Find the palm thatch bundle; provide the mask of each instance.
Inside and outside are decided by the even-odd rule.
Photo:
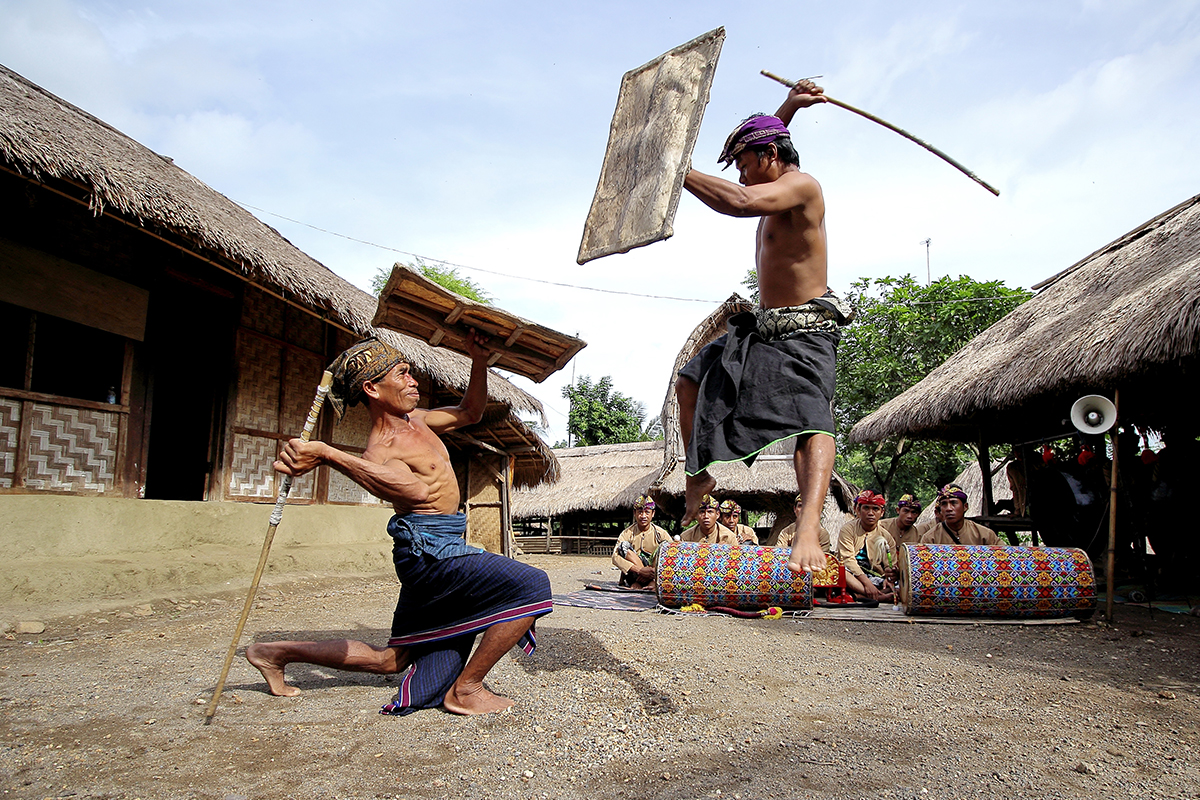
[[[62,195],[86,204],[96,216],[107,215],[143,230],[345,330],[359,336],[378,335],[404,353],[412,365],[441,385],[461,394],[469,383],[470,360],[413,338],[373,328],[371,322],[376,310],[376,299],[340,277],[287,241],[279,232],[187,172],[93,116],[37,86],[6,67],[0,66],[0,169],[37,182]],[[489,399],[509,409],[502,426],[507,437],[519,432],[526,464],[517,466],[522,483],[555,474],[554,454],[515,416],[522,412],[543,415],[541,403],[498,375],[489,372]]]
[[[1192,414],[1184,387],[1192,384],[1186,376],[1198,372],[1197,355],[1200,350],[1200,198],[1199,194],[1142,225],[1035,287],[1042,291],[974,339],[924,379],[858,423],[850,433],[851,441],[864,442],[902,436],[975,442],[981,433],[988,441],[1021,441],[1073,431],[1066,421],[1071,404],[1082,395],[1120,393],[1120,414],[1123,421],[1160,430],[1187,421]]]
[[[629,510],[631,518],[634,500],[649,489],[651,480],[662,463],[663,441],[653,441],[557,449],[553,451],[560,469],[559,479],[553,486],[545,484],[512,493],[512,513],[515,520],[556,518],[567,514],[592,511],[606,513]]]

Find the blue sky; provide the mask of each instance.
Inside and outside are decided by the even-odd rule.
[[[745,115],[777,108],[785,90],[757,75],[764,68],[792,78],[820,74],[827,93],[891,121],[944,150],[1002,191],[998,199],[922,149],[879,127],[830,105],[801,111],[792,127],[804,168],[820,181],[826,194],[831,287],[843,291],[858,277],[925,273],[925,239],[929,237],[933,276],[962,274],[1024,287],[1057,272],[1128,230],[1200,191],[1200,6],[1195,2],[870,2],[773,4],[613,2],[603,4],[342,2],[73,2],[69,0],[0,0],[0,62],[164,155],[253,212],[334,271],[365,289],[376,271],[414,254],[459,265],[507,310],[589,341],[573,366],[576,375],[613,375],[617,388],[659,412],[675,355],[694,325],[739,285],[751,263],[755,221],[722,218],[685,194],[671,240],[579,267],[574,260],[598,175],[621,75],[679,44],[722,24],[728,31],[694,158],[697,168],[711,170],[727,132]],[[564,438],[568,368],[539,386],[516,378],[546,404],[552,439]],[[705,301],[686,302],[564,288],[526,279]]]

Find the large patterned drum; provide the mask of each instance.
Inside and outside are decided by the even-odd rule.
[[[908,544],[900,552],[903,575],[901,598],[908,615],[961,615],[1047,618],[1090,615],[1096,609],[1096,585],[1091,563],[1084,550],[1073,548]]]
[[[658,551],[656,584],[659,603],[669,607],[682,607],[697,603],[705,607],[725,607],[743,610],[759,610],[774,606],[786,609],[807,609],[812,607],[812,576],[809,572],[798,576],[790,572],[786,566],[790,551],[782,548],[684,542],[670,542],[662,545]]]

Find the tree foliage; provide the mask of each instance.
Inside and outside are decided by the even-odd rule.
[[[613,389],[612,376],[605,376],[593,383],[589,376],[583,376],[577,382],[562,389],[562,395],[570,400],[570,409],[568,417],[568,431],[574,438],[574,446],[580,446],[645,441],[661,437],[661,426],[658,426],[658,437],[652,435],[657,419],[646,425],[646,411],[641,403]]]
[[[420,259],[407,265],[435,283],[457,294],[480,303],[491,305],[494,300],[481,286],[470,279],[459,274],[457,268],[446,265],[429,264]],[[372,292],[378,296],[384,290],[392,270],[380,268],[372,279]]]
[[[1029,295],[1028,291],[1006,287],[1002,281],[978,282],[966,276],[944,277],[924,287],[909,274],[898,278],[862,279],[854,283],[846,299],[858,312],[854,323],[844,330],[838,352],[835,415],[839,431],[838,470],[846,479],[860,486],[874,488],[890,495],[913,491],[927,502],[932,488],[953,479],[976,456],[970,448],[942,441],[887,440],[883,442],[849,445],[843,437],[857,422],[923,378],[966,343],[1023,302]]]

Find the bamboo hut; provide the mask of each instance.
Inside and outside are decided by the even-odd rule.
[[[470,360],[412,338],[370,327],[377,301],[298,249],[240,206],[148,148],[4,67],[0,67],[0,335],[0,493],[91,496],[189,501],[260,502],[273,500],[277,489],[271,462],[279,440],[300,431],[322,369],[335,354],[366,334],[379,334],[403,352],[413,365],[426,407],[458,403],[469,381]],[[488,405],[483,423],[446,437],[468,504],[472,540],[495,551],[506,549],[508,485],[533,486],[557,476],[555,455],[519,417],[543,412],[537,400],[494,373],[488,373]],[[379,502],[336,471],[322,467],[297,481],[290,494],[293,503],[378,506]],[[351,452],[362,452],[367,434],[366,410],[359,406],[336,428],[329,414],[323,415],[319,437]]]
[[[621,530],[632,523],[634,500],[648,491],[652,480],[662,466],[663,440],[653,441],[556,449],[554,453],[560,466],[560,476],[557,482],[519,490],[513,494],[513,514],[517,545],[525,552],[556,552],[608,554]],[[669,521],[660,513],[655,522],[669,528]]]
[[[735,499],[745,510],[765,512],[771,516],[771,528],[767,541],[775,540],[779,530],[794,521],[793,504],[798,490],[793,459],[795,440],[789,439],[773,445],[762,453],[749,468],[740,463],[715,465],[708,470],[717,481],[716,495],[721,499]],[[753,308],[750,302],[734,293],[695,328],[684,344],[674,363],[662,411],[665,447],[662,462],[653,482],[655,494],[661,498],[661,504],[673,515],[682,515],[685,482],[683,441],[679,421],[679,408],[674,391],[679,370],[706,345],[724,334],[729,316]],[[834,473],[822,517],[823,525],[835,535],[848,516],[854,493],[853,488]]]
[[[990,446],[1000,442],[1024,446],[1031,519],[1020,521],[995,516],[991,484],[983,482],[982,517],[997,530],[1037,528],[1048,545],[1061,542],[1088,547],[1094,558],[1103,550],[1101,530],[1109,527],[1111,466],[1104,441],[1079,434],[1069,420],[1072,404],[1082,396],[1099,394],[1116,402],[1120,429],[1117,535],[1108,552],[1122,551],[1145,571],[1145,537],[1178,580],[1194,583],[1198,563],[1191,544],[1168,515],[1172,499],[1186,502],[1200,476],[1196,423],[1189,390],[1200,371],[1200,198],[1199,194],[1157,216],[1034,287],[1039,293],[972,340],[924,379],[858,423],[850,432],[851,441],[865,442],[897,437],[930,438],[975,443],[981,465],[990,463]],[[1047,452],[1048,464],[1032,455],[1037,443],[1075,437],[1077,449],[1087,445],[1099,456],[1089,462],[1074,456],[1061,460]],[[1156,433],[1168,446],[1159,456],[1143,449]]]
[[[1075,435],[1069,416],[1073,401],[1090,393],[1118,399],[1122,425],[1193,437],[1197,428],[1190,405],[1190,391],[1181,391],[1200,370],[1200,198],[1199,194],[1143,224],[1033,288],[1039,293],[975,338],[925,378],[858,423],[850,432],[851,441],[864,442],[898,437],[933,438],[977,444],[982,464],[990,463],[989,446],[996,443],[1027,443]],[[984,514],[990,513],[993,500],[985,495]]]

